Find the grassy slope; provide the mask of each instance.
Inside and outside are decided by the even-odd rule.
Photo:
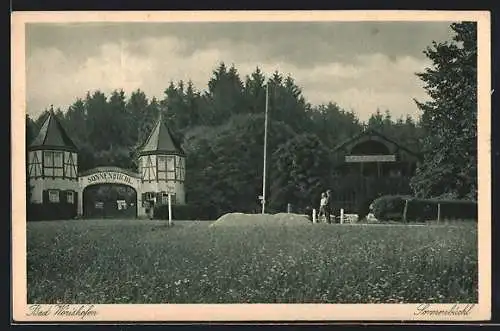
[[[81,221],[28,223],[28,303],[218,303],[271,302],[287,303],[323,302],[346,303],[389,302],[477,302],[477,231],[474,225],[424,227],[311,225],[284,227],[209,227],[209,222],[177,222],[173,228],[167,228],[160,222],[107,220],[103,221]]]

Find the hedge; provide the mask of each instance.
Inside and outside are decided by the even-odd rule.
[[[460,219],[477,220],[478,216],[477,202],[464,200],[450,200],[428,199],[420,199],[407,196],[383,196],[374,200],[372,204],[372,212],[377,219],[383,221],[405,221],[403,216],[406,202],[408,200],[406,215],[406,221],[411,222],[433,221],[438,219],[438,208],[440,208],[440,220],[453,219]]]
[[[72,204],[61,203],[47,204],[43,204],[27,203],[27,221],[34,221],[55,220],[74,219],[77,215],[76,205]]]
[[[218,218],[217,212],[215,208],[210,208],[193,205],[172,205],[172,218],[175,220],[213,220]],[[168,219],[168,205],[157,205],[154,210],[154,218],[159,219]]]

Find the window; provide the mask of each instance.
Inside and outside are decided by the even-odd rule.
[[[61,152],[53,152],[54,163],[54,176],[59,177],[63,177],[64,173],[63,172],[63,153]]]
[[[176,165],[176,178],[180,181],[184,181],[184,173],[185,169],[184,164],[184,158],[179,156],[177,156]]]
[[[173,156],[168,156],[166,157],[167,163],[167,179],[170,180],[174,180],[176,179],[175,174],[175,157]]]
[[[157,159],[158,165],[157,169],[158,179],[160,181],[164,180],[163,181],[167,179],[167,170],[166,166],[167,160],[165,156],[158,156]]]
[[[168,194],[164,192],[162,194],[162,199],[161,203],[164,204],[168,204]]]
[[[53,153],[51,152],[44,152],[44,175],[49,176],[54,176],[53,167]]]
[[[161,204],[166,205],[168,205],[168,194],[166,192],[162,192],[161,199]],[[176,204],[176,196],[175,194],[171,194],[171,201],[172,205]]]
[[[44,151],[44,175],[54,177],[63,177],[63,152],[57,151]]]
[[[49,202],[54,203],[58,203],[60,201],[59,198],[59,191],[57,190],[49,190],[48,192]]]
[[[74,192],[72,191],[67,191],[66,194],[67,199],[67,203],[73,204],[74,202]]]
[[[154,200],[155,198],[155,193],[153,192],[146,192],[145,197],[146,200]]]
[[[157,156],[157,168],[158,180],[161,181],[170,180],[174,180],[176,179],[175,162],[175,157],[173,156]]]
[[[140,160],[141,166],[141,170],[142,180],[146,180],[146,168],[147,166],[146,161],[146,157],[141,157]]]

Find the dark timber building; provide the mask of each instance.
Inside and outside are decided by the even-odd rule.
[[[414,175],[419,157],[419,155],[376,131],[372,130],[365,131],[343,143],[337,146],[334,150],[336,161],[335,171],[336,175],[332,188],[334,204],[335,209],[343,208],[348,212],[356,213],[363,204],[381,195],[390,194],[411,194],[410,184],[410,178]]]

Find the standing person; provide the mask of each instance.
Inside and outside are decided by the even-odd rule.
[[[331,224],[331,215],[333,207],[332,204],[332,200],[331,191],[329,188],[326,192],[326,206],[325,210],[326,214],[326,220],[328,224]]]
[[[325,219],[328,220],[327,213],[327,197],[326,193],[323,192],[321,195],[320,205],[319,209],[318,220],[321,220],[321,216],[325,216]]]

